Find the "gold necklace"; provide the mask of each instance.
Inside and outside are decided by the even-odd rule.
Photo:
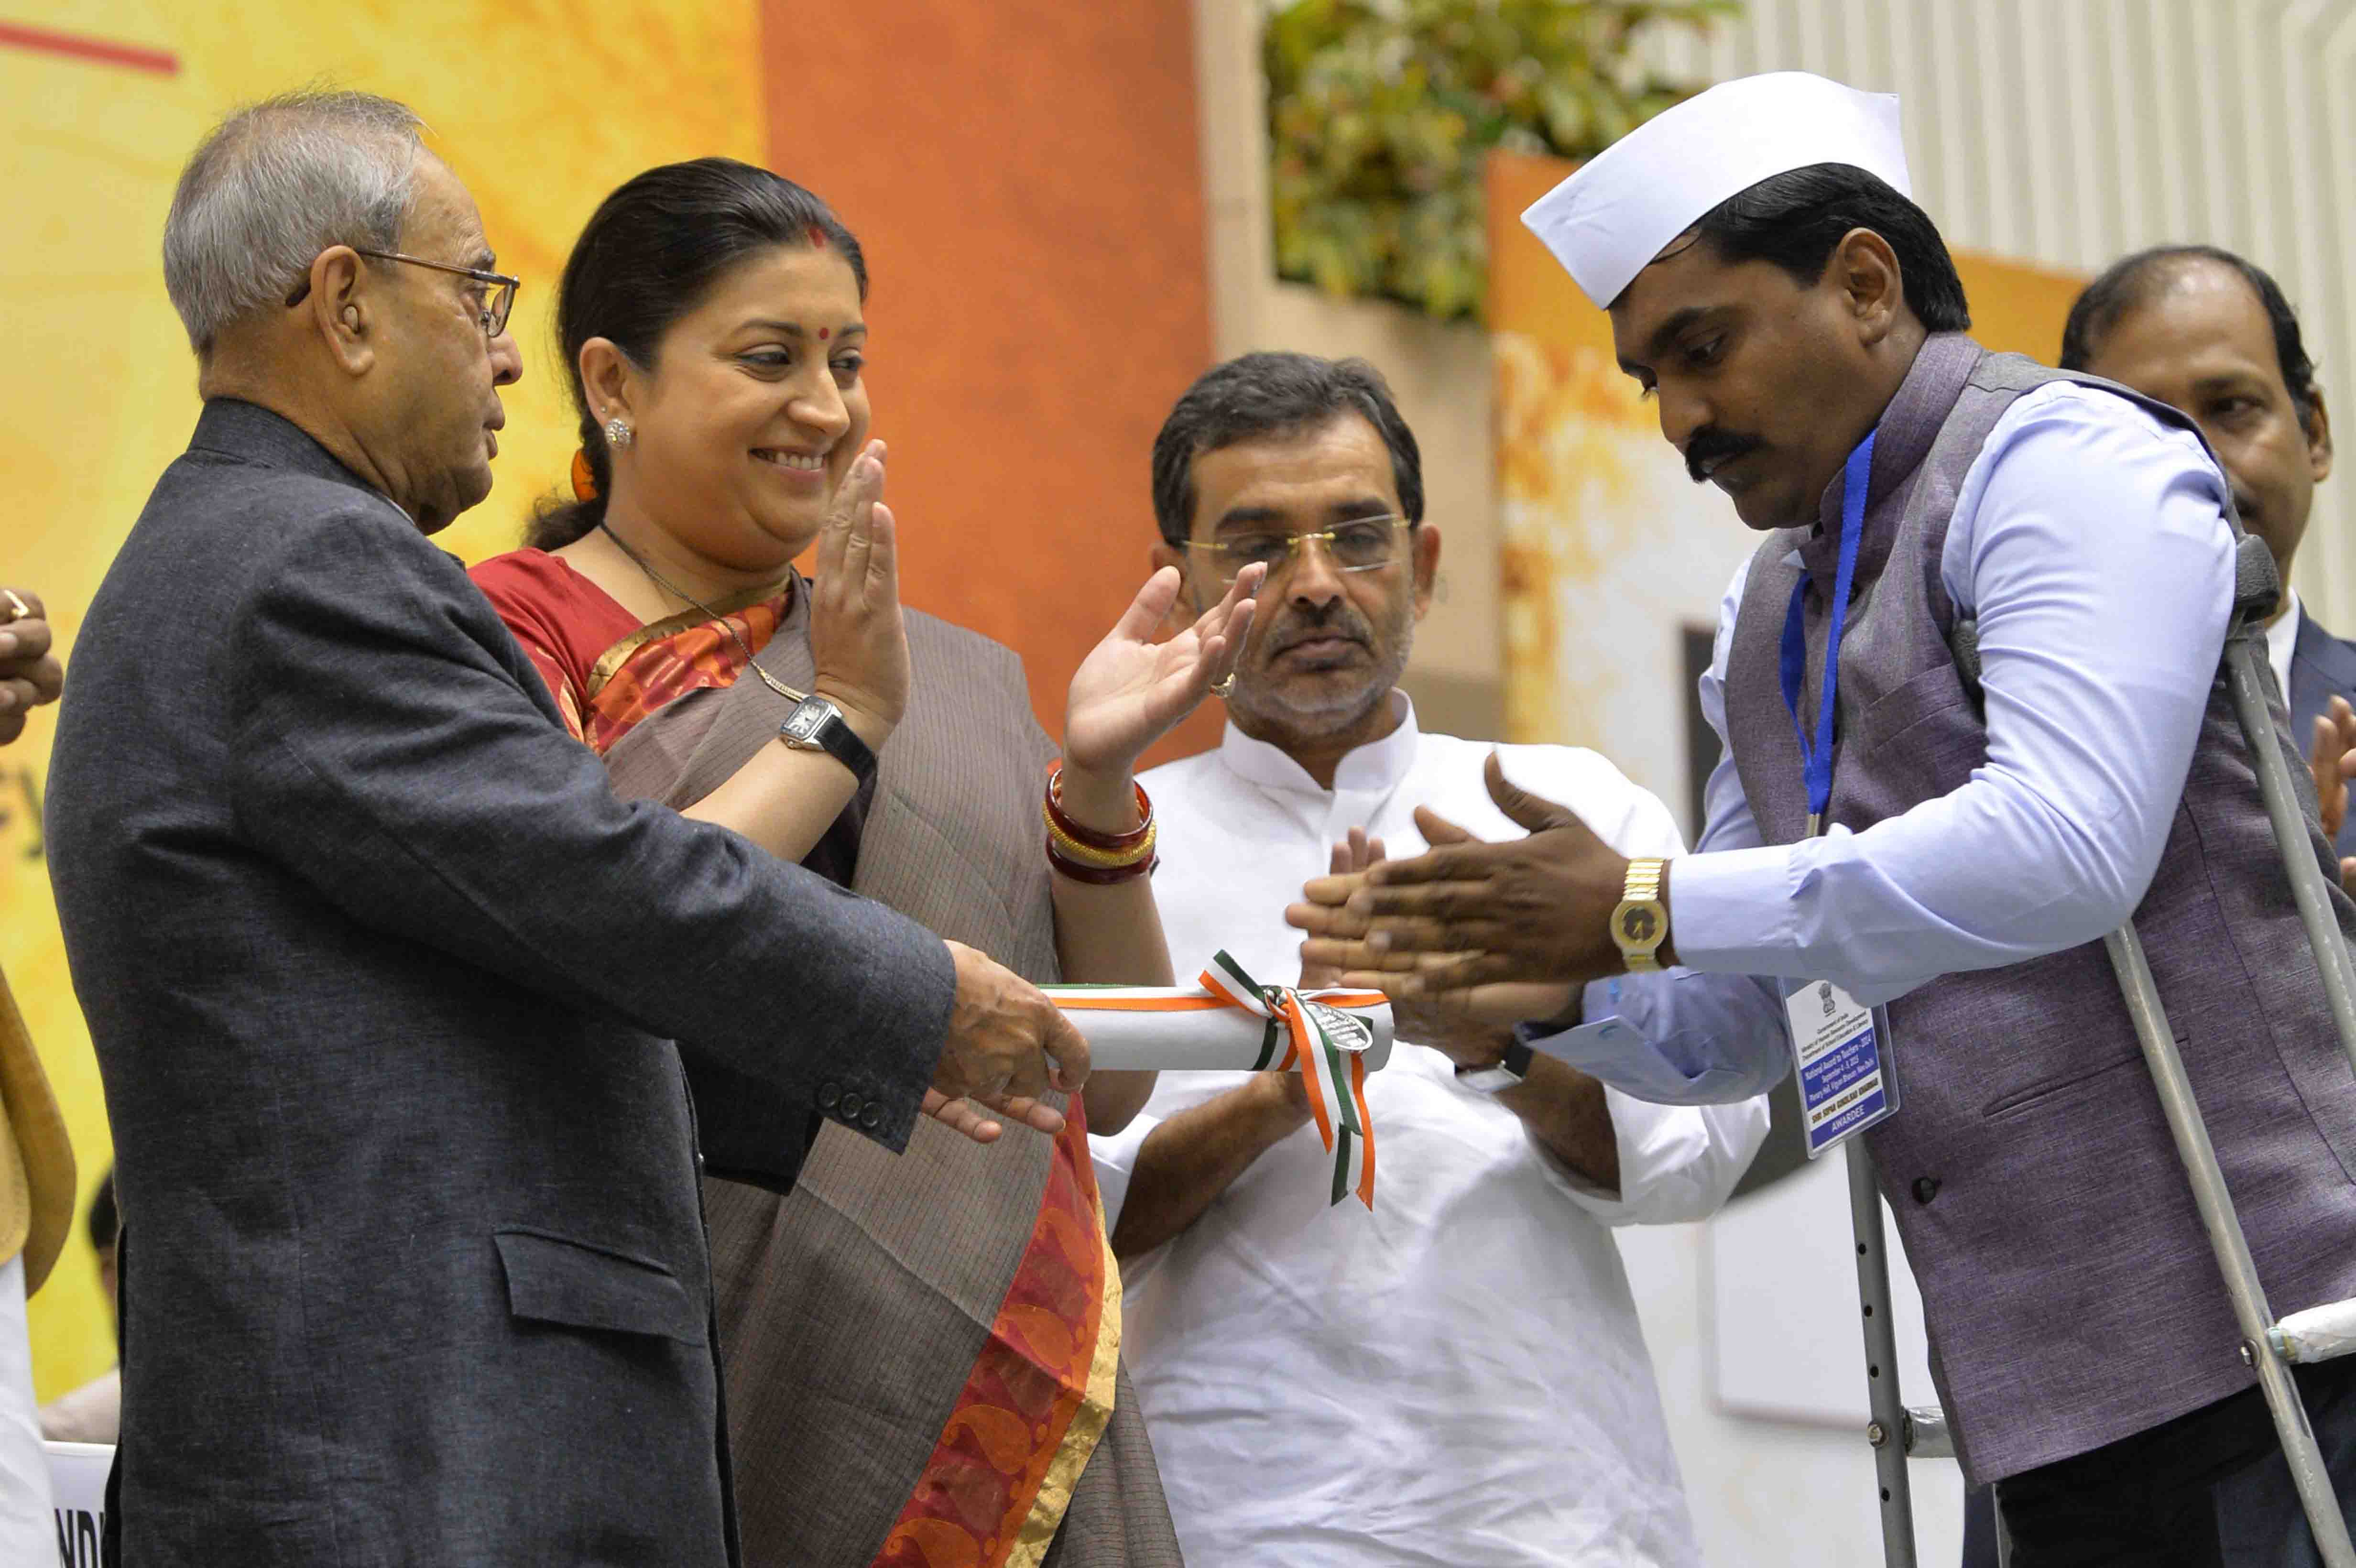
[[[658,572],[649,562],[630,547],[601,518],[596,526],[657,587],[681,600],[712,621],[716,622],[741,651],[746,663],[758,678],[776,693],[798,706],[808,696],[782,683],[759,666],[751,649],[728,618],[717,613],[698,600],[676,587]]]

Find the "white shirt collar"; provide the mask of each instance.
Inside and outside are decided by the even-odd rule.
[[[2286,587],[2286,608],[2265,630],[2269,659],[2276,676],[2286,703],[2289,701],[2290,670],[2303,610],[2295,590]]]
[[[1414,763],[1418,747],[1419,731],[1412,702],[1404,691],[1394,688],[1389,697],[1398,721],[1387,736],[1345,753],[1335,769],[1334,792],[1387,792],[1406,778]],[[1297,761],[1276,745],[1248,737],[1229,719],[1223,734],[1220,755],[1226,768],[1246,781],[1264,788],[1314,795],[1327,794]]]

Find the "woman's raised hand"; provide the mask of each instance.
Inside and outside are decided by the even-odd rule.
[[[1213,685],[1234,669],[1248,636],[1255,607],[1252,596],[1265,571],[1255,563],[1230,585],[1225,597],[1176,636],[1159,645],[1150,640],[1176,602],[1182,578],[1176,567],[1161,568],[1147,581],[1114,628],[1080,666],[1069,688],[1064,739],[1065,767],[1124,778],[1145,750],[1197,707]]]
[[[905,712],[910,687],[910,658],[899,596],[894,518],[881,500],[884,474],[885,444],[875,440],[854,461],[837,495],[833,509],[819,538],[810,624],[815,692],[833,701],[870,747],[879,747]]]

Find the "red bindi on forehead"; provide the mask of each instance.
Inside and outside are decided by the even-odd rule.
[[[815,249],[826,249],[829,242],[824,230],[818,225],[814,223],[808,226],[806,232],[809,242]]]
[[[820,341],[827,340],[830,336],[830,329],[823,326],[818,329],[817,336]]]

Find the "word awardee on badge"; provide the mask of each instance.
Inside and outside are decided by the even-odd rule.
[[[1785,997],[1785,1008],[1804,1114],[1803,1122],[1807,1155],[1813,1158],[1894,1114],[1899,1099],[1889,1059],[1886,1023],[1881,1014],[1860,1004],[1829,981],[1806,982]]]

